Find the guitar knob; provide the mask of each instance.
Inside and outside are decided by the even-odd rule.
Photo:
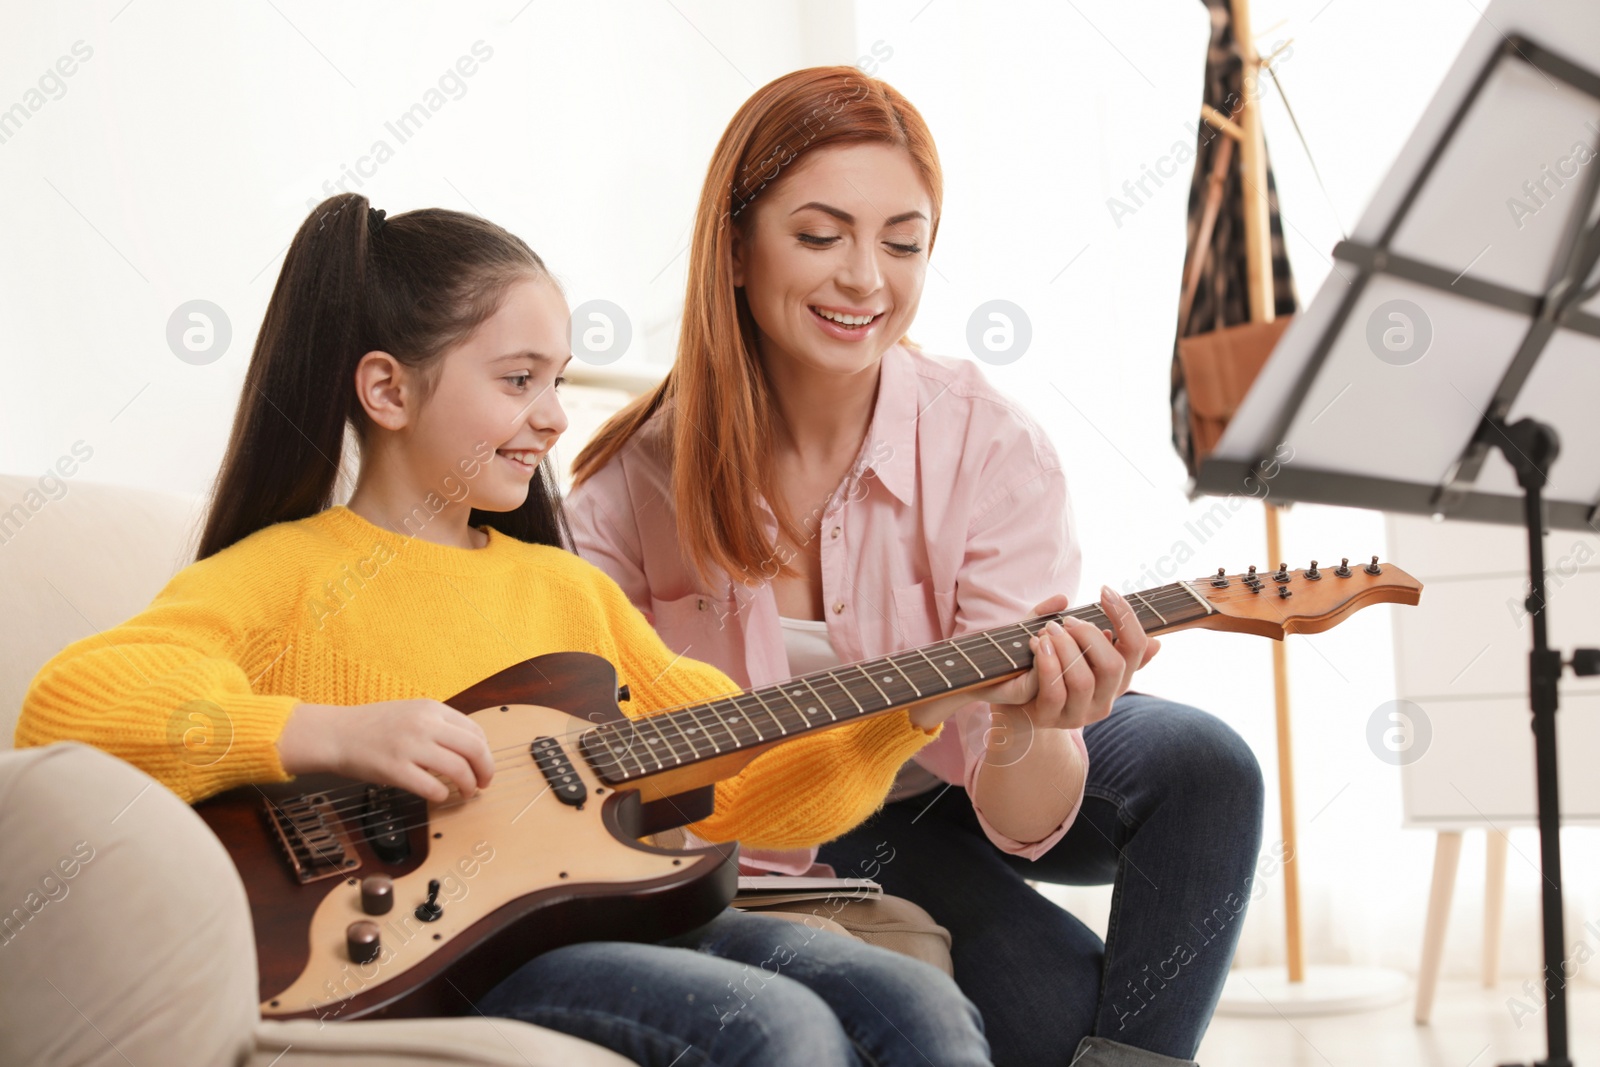
[[[357,964],[364,964],[372,962],[377,959],[381,951],[380,931],[377,923],[365,920],[351,923],[347,929],[347,949],[350,959]]]
[[[364,913],[370,915],[380,915],[388,913],[393,907],[394,897],[393,882],[391,876],[378,874],[364,878],[361,884],[361,905]]]

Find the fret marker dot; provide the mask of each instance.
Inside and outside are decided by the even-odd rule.
[[[660,743],[660,738],[652,738],[648,740],[648,743],[652,745],[656,745]]]
[[[813,715],[817,713],[817,708],[814,706],[809,706],[805,709],[807,714],[813,714]]]
[[[886,683],[890,683],[892,680],[892,676],[884,676],[882,680]]]
[[[954,660],[947,659],[944,663],[946,667],[952,667],[956,664]]]
[[[692,734],[698,732],[698,727],[691,726],[687,728],[686,732]]]
[[[1022,647],[1022,643],[1018,641],[1013,641],[1013,647],[1018,648]]]

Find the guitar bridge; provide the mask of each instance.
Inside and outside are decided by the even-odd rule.
[[[267,818],[297,880],[301,884],[342,876],[360,867],[361,862],[352,844],[350,834],[326,794],[309,794],[279,804],[269,799],[263,802]]]

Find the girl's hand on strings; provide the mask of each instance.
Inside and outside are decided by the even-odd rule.
[[[466,799],[490,784],[494,773],[494,761],[485,733],[474,719],[441,702],[429,699],[406,699],[346,707],[303,703],[296,706],[277,742],[281,764],[291,774],[333,772],[356,780],[400,787],[438,804],[449,799],[451,785]]]

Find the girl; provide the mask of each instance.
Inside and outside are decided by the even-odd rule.
[[[942,181],[932,136],[917,111],[891,87],[848,67],[801,70],[762,87],[735,115],[713,155],[700,201],[678,359],[660,388],[614,418],[578,458],[570,507],[578,550],[609,571],[667,641],[752,684],[913,647],[1063,607],[1078,581],[1080,559],[1062,466],[1041,428],[986,383],[973,362],[930,358],[907,343],[940,217]],[[1168,1064],[1190,1060],[1205,1029],[1232,955],[1260,839],[1261,780],[1253,756],[1231,729],[1203,712],[1127,691],[1132,672],[1154,652],[1122,598],[1102,588],[1100,602],[1116,635],[1073,620],[1052,681],[1037,698],[973,703],[902,771],[888,805],[873,821],[821,849],[821,858],[844,873],[859,872],[887,842],[896,858],[875,875],[888,892],[916,901],[951,932],[956,978],[983,1013],[998,1064]],[[1026,878],[1078,884],[1116,881],[1107,942],[1031,889]],[[803,873],[817,852],[745,854],[766,869]]]
[[[266,312],[195,562],[176,576],[142,615],[55,655],[30,685],[17,731],[18,747],[72,738],[98,745],[146,770],[189,802],[231,787],[323,770],[409,789],[436,803],[489,788],[496,766],[480,726],[439,700],[531,656],[572,649],[609,658],[632,691],[632,716],[737,690],[715,668],[671,654],[608,577],[566,550],[548,453],[567,424],[555,391],[570,353],[566,301],[540,259],[519,239],[478,217],[426,209],[388,220],[355,193],[327,199],[298,229]],[[662,945],[597,943],[569,946],[534,959],[482,998],[476,1010],[523,1019],[600,1043],[643,1064],[978,1064],[988,1059],[977,1014],[946,976],[929,966],[840,936],[811,937],[790,958],[773,954],[802,928],[785,920],[728,911],[704,927]],[[695,827],[703,838],[785,846],[809,845],[849,829],[880,804],[898,764],[932,737],[953,706],[889,714],[804,738],[767,753],[717,790],[717,812]],[[347,424],[359,440],[359,476],[347,505],[330,507]],[[197,713],[210,722],[217,756],[187,746]],[[776,958],[788,960],[777,975],[750,971]]]

